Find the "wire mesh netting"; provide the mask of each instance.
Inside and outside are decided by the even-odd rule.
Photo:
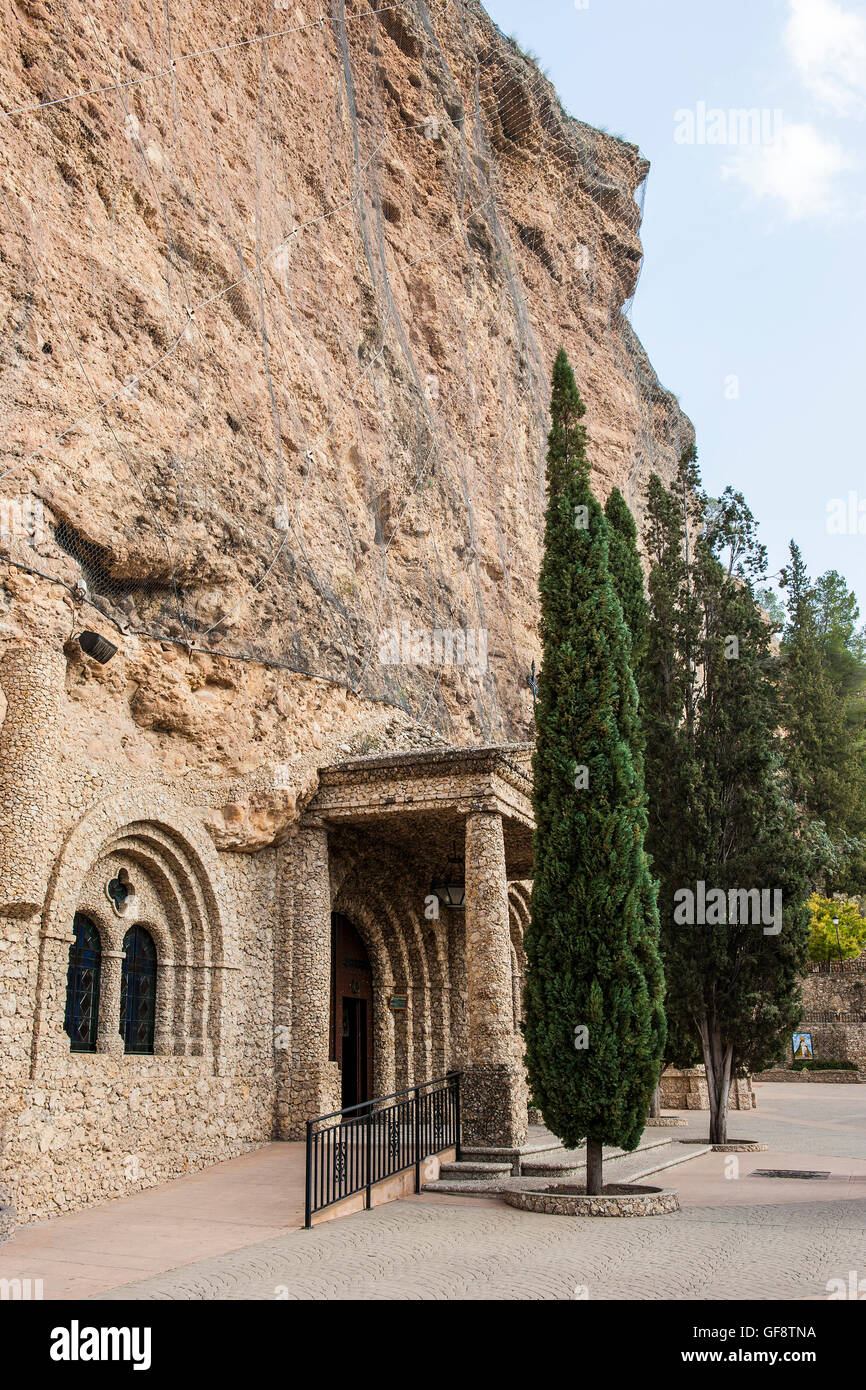
[[[648,470],[667,471],[683,448],[691,427],[659,383],[627,319],[642,262],[638,236],[648,167],[634,147],[568,117],[535,64],[497,31],[475,0],[407,0],[391,5],[278,1],[257,16],[191,6],[163,10],[105,0],[41,17],[8,17],[3,105],[7,176],[0,187],[6,332],[2,362],[4,461],[0,475],[0,548],[12,563],[69,588],[115,629],[324,677],[448,730],[459,706],[469,706],[484,738],[520,736],[528,728],[526,674],[536,650],[534,588],[540,549],[550,363],[564,342],[586,396],[599,494],[617,481],[638,513]]]

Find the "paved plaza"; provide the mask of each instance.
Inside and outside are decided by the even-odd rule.
[[[826,1299],[828,1280],[866,1277],[866,1088],[805,1083],[758,1085],[758,1111],[731,1115],[731,1138],[760,1138],[770,1144],[768,1152],[735,1155],[704,1153],[658,1177],[678,1190],[682,1209],[672,1216],[638,1219],[570,1219],[519,1212],[496,1199],[423,1194],[302,1231],[297,1145],[276,1145],[174,1183],[22,1232],[0,1252],[0,1277],[44,1277],[46,1298],[279,1300],[428,1299]],[[795,1169],[828,1172],[826,1179],[752,1177],[755,1169]],[[673,1137],[705,1137],[707,1115],[693,1112]]]

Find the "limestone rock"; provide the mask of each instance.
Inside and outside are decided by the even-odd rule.
[[[297,701],[273,705],[279,686],[324,680],[404,709],[458,741],[522,740],[532,732],[532,704],[525,673],[538,653],[536,587],[543,523],[543,471],[550,365],[560,344],[569,350],[586,403],[596,486],[602,501],[616,482],[639,512],[650,467],[669,475],[692,428],[655,376],[623,313],[641,264],[637,194],[649,168],[636,147],[567,117],[548,81],[473,1],[405,0],[397,10],[353,13],[344,35],[301,0],[288,33],[269,42],[265,87],[251,15],[222,1],[172,6],[173,83],[145,80],[164,63],[146,9],[96,3],[79,34],[64,8],[31,3],[0,15],[0,64],[6,109],[2,165],[12,219],[0,228],[5,453],[0,502],[39,504],[41,520],[0,541],[12,558],[59,581],[47,586],[11,569],[0,614],[8,630],[63,644],[74,627],[104,623],[132,662],[74,669],[73,692],[96,712],[100,686],[125,700],[138,732],[123,747],[136,768],[166,733],[190,742],[229,775],[253,768],[249,746],[272,740],[278,717],[306,719]],[[487,667],[382,663],[382,629],[486,631]],[[103,65],[120,44],[128,85],[118,94]],[[305,720],[315,749],[325,752],[328,734],[318,714]],[[249,659],[269,662],[286,677],[264,677]]]

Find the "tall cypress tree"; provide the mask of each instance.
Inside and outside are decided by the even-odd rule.
[[[548,501],[540,589],[543,657],[538,682],[537,733],[534,761],[535,860],[530,923],[526,933],[526,1062],[532,1095],[550,1129],[570,1148],[587,1140],[587,1192],[602,1191],[602,1144],[634,1149],[640,1140],[664,1047],[663,975],[658,951],[655,891],[643,845],[646,816],[636,690],[629,663],[630,641],[609,572],[607,522],[590,488],[582,404],[566,354],[560,350],[554,366],[547,462]]]
[[[613,585],[622,606],[624,619],[631,641],[631,665],[636,684],[640,690],[641,672],[648,642],[649,612],[645,590],[643,573],[637,543],[637,527],[631,511],[619,489],[614,486],[604,508],[609,531],[609,566]]]
[[[609,565],[613,586],[621,605],[630,640],[630,658],[632,673],[640,696],[643,666],[649,639],[649,611],[639,550],[637,527],[632,513],[619,488],[613,487],[604,506],[609,533]],[[649,1117],[660,1117],[660,1088],[661,1074],[665,1065],[663,1060],[650,1105]],[[642,711],[638,722],[639,742],[642,753],[645,747]]]

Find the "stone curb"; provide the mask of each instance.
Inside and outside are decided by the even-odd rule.
[[[792,1068],[772,1070],[753,1076],[753,1082],[759,1084],[785,1082],[818,1082],[826,1084],[866,1084],[866,1073],[861,1071],[843,1070],[800,1070]]]
[[[640,1180],[703,1155],[705,1153],[712,1151],[710,1144],[697,1148],[692,1152],[674,1156],[663,1162],[658,1163],[654,1166],[650,1166],[630,1175],[628,1181],[640,1182]]]

